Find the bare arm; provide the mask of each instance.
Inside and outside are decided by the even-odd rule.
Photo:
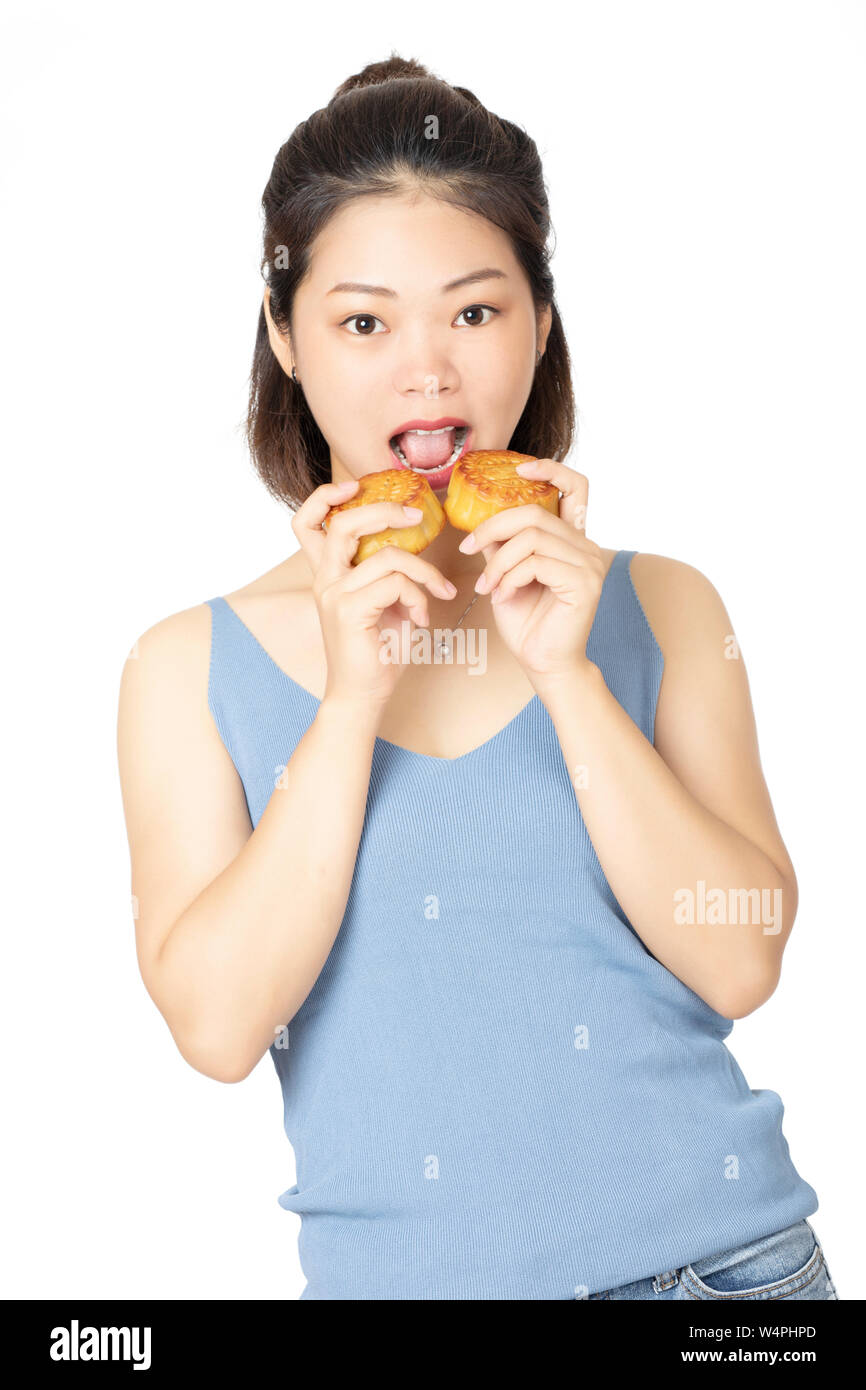
[[[137,900],[136,941],[141,975],[185,1059],[198,1070],[223,1081],[239,1081],[249,1073],[310,992],[332,948],[344,914],[363,823],[378,715],[343,696],[325,696],[312,724],[293,751],[255,830],[251,826],[242,785],[206,705],[211,611],[203,605],[168,618],[143,634],[124,667],[119,703],[118,752],[132,868],[132,893]]]
[[[797,911],[797,880],[777,824],[761,768],[756,730],[744,663],[735,642],[730,618],[710,581],[693,567],[665,557],[641,554],[634,558],[631,572],[642,605],[666,661],[656,715],[654,746],[648,741],[608,690],[599,669],[589,662],[546,694],[546,703],[557,730],[588,831],[609,884],[638,934],[656,958],[721,1014],[737,1019],[755,1010],[773,993],[780,975],[782,954]],[[679,905],[689,898],[698,905],[702,880],[707,894],[722,890],[723,917],[697,909],[690,915]]]
[[[359,483],[320,484],[301,505],[291,524],[310,562],[329,675],[316,717],[293,751],[253,831],[241,782],[207,708],[211,615],[207,604],[183,611],[147,630],[125,666],[120,691],[118,753],[132,864],[132,892],[138,903],[136,938],[141,973],[182,1054],[197,1069],[225,1082],[244,1079],[307,998],[331,950],[345,912],[366,810],[376,729],[404,666],[382,659],[380,619],[430,621],[424,586],[450,598],[456,590],[429,561],[390,544],[353,566],[359,536],[415,524],[420,516],[391,501],[364,503],[330,516],[331,505],[350,496]]]

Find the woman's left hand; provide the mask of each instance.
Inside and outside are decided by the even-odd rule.
[[[585,536],[588,478],[551,458],[517,466],[517,472],[528,478],[548,480],[562,492],[557,516],[535,504],[508,508],[480,523],[458,548],[468,554],[481,549],[487,562],[483,575],[487,582],[482,592],[489,592],[497,628],[510,651],[517,657],[530,679],[540,681],[587,665],[586,647],[604,581],[605,561],[600,548]],[[471,536],[475,544],[467,548]]]

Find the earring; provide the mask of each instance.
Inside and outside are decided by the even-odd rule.
[[[295,367],[293,364],[291,375],[294,382],[299,385],[298,379],[296,373]]]

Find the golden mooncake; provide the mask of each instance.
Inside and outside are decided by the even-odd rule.
[[[534,461],[534,457],[509,450],[499,451],[480,450],[469,452],[458,460],[451,474],[444,504],[444,512],[450,524],[458,530],[472,531],[483,521],[505,509],[537,503],[555,515],[559,514],[559,490],[551,483],[543,479],[526,478],[515,472],[518,463]]]
[[[444,528],[447,520],[442,506],[426,479],[409,469],[395,468],[373,472],[361,477],[356,495],[330,508],[325,519],[325,529],[330,518],[337,513],[352,508],[373,503],[390,502],[421,508],[422,516],[417,524],[390,528],[361,537],[351,564],[356,565],[385,546],[393,545],[414,554],[421,552]]]

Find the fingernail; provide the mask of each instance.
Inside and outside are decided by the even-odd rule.
[[[476,582],[474,588],[476,593],[483,593],[487,591],[488,583],[488,578],[486,574],[482,573]]]
[[[454,597],[457,592],[457,588],[451,581],[445,580],[443,586],[448,597]]]
[[[421,508],[403,505],[403,511],[406,516],[415,519],[419,518],[423,515]]]
[[[357,483],[358,480],[352,479],[348,480],[344,480],[334,485],[340,490],[344,490],[350,487],[354,487]]]
[[[460,544],[458,548],[462,553],[471,553],[477,549],[477,542],[473,534],[469,534]]]
[[[516,466],[515,471],[520,472],[521,470],[528,469],[531,471],[537,466],[537,461],[532,461],[528,462],[522,462]]]

